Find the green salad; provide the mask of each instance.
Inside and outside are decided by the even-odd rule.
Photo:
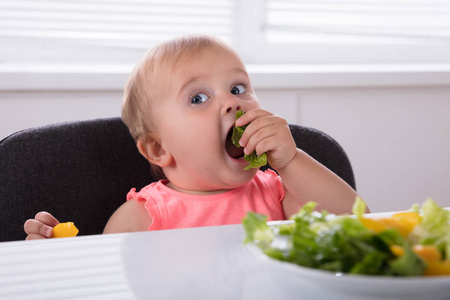
[[[249,161],[249,165],[244,168],[244,170],[248,170],[252,168],[258,168],[267,164],[267,157],[266,153],[265,153],[260,156],[257,155],[255,150],[252,154],[248,155],[244,154],[244,158],[248,163]],[[247,125],[243,126],[235,126],[233,127],[233,131],[231,139],[234,146],[240,148],[241,146],[240,147],[239,141],[247,126]],[[241,110],[239,110],[236,114],[236,120],[244,114],[246,113]]]
[[[290,218],[292,222],[285,222],[274,224],[267,223],[267,217],[250,211],[243,220],[246,236],[244,243],[253,243],[271,258],[313,268],[339,273],[394,276],[450,275],[450,212],[437,205],[432,199],[426,200],[421,207],[414,205],[410,211],[400,212],[386,218],[366,218],[364,214],[366,204],[358,196],[353,207],[354,216],[346,215],[335,216],[324,211],[321,213],[314,211],[316,203],[310,202],[304,205],[299,212]]]

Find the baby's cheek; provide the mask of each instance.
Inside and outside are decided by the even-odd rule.
[[[262,108],[262,106],[258,99],[259,98],[254,97],[252,103],[253,107],[251,107],[251,109]]]

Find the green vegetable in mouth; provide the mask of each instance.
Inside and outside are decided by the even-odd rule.
[[[248,170],[252,168],[258,168],[267,164],[267,157],[266,153],[265,153],[260,156],[257,155],[255,150],[252,154],[248,155],[244,154],[244,158],[248,163],[249,161],[249,165],[244,168],[244,170]],[[233,127],[232,140],[233,145],[239,148],[240,147],[239,141],[246,128],[249,125],[244,125],[246,126],[235,126]],[[246,113],[241,110],[239,110],[236,114],[236,119],[237,119]]]

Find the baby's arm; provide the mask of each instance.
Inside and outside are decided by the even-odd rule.
[[[53,237],[53,228],[60,222],[47,212],[39,212],[34,219],[30,219],[26,221],[24,225],[24,229],[27,234],[26,240],[42,239],[49,238]]]
[[[357,194],[348,184],[335,174],[301,150],[297,148],[297,153],[291,161],[284,168],[276,169],[280,176],[285,190],[285,196],[282,204],[287,216],[297,212],[302,205],[309,201],[314,201],[318,203],[316,209],[320,211],[324,209],[334,214],[350,213]]]
[[[249,111],[236,121],[236,126],[242,126],[250,123],[244,132],[240,141],[246,154],[256,151],[258,156],[267,151],[268,163],[280,174],[285,191],[283,206],[287,218],[297,212],[302,205],[309,201],[314,201],[318,203],[317,210],[325,209],[332,213],[350,213],[357,194],[346,182],[301,150],[297,149],[286,120],[261,109],[256,109]]]
[[[140,231],[147,231],[149,227],[152,223],[152,220],[147,211],[145,207],[145,201],[138,201],[134,199],[131,199],[118,208],[110,218],[103,232],[104,234],[111,233],[133,232]]]

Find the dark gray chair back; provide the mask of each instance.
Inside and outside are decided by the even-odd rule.
[[[101,234],[106,223],[115,210],[125,202],[128,191],[133,187],[139,189],[158,179],[151,172],[148,162],[140,155],[126,127],[119,118],[103,119],[63,123],[29,129],[11,135],[0,142],[0,241],[23,240],[26,236],[23,230],[23,225],[26,220],[33,217],[37,212],[45,210],[51,213],[63,222],[73,221],[79,229],[81,235]],[[349,159],[339,144],[326,134],[317,130],[296,125],[289,125],[298,146],[322,163],[355,188],[355,180]]]

